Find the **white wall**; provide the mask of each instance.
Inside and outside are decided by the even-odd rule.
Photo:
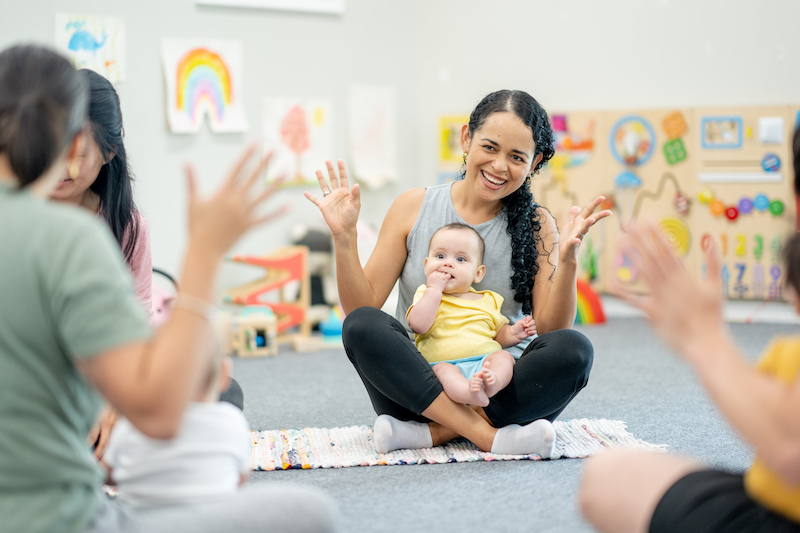
[[[500,88],[525,89],[550,112],[586,109],[672,108],[698,106],[784,104],[800,102],[800,2],[793,0],[766,0],[756,3],[745,0],[573,0],[567,1],[515,0],[470,1],[440,0],[427,2],[422,22],[423,48],[432,52],[423,55],[420,79],[427,81],[419,109],[424,121],[419,147],[425,172],[435,167],[437,138],[434,121],[439,114],[468,113],[485,94]]]
[[[397,88],[398,116],[403,117],[398,126],[398,159],[401,179],[394,185],[373,192],[365,191],[362,198],[364,219],[378,226],[395,195],[408,188],[408,178],[417,176],[419,164],[415,154],[415,140],[419,130],[416,106],[417,75],[421,44],[417,22],[418,10],[408,8],[413,2],[350,0],[346,14],[339,16],[245,9],[200,7],[191,0],[88,1],[30,0],[18,3],[3,2],[0,6],[0,48],[20,41],[53,44],[54,16],[59,11],[124,17],[127,37],[127,79],[116,86],[121,99],[126,130],[126,145],[137,179],[136,198],[151,227],[154,266],[177,272],[185,243],[185,183],[182,167],[189,160],[197,167],[203,189],[212,190],[246,143],[261,139],[262,102],[265,97],[328,97],[333,99],[337,157],[345,158],[347,89],[350,83],[391,85]],[[239,39],[243,41],[246,76],[245,99],[250,131],[244,134],[211,134],[206,127],[197,135],[175,135],[168,132],[165,115],[165,93],[160,54],[161,39],[165,37]],[[289,242],[288,229],[297,222],[322,224],[317,208],[302,196],[302,187],[282,190],[274,204],[288,203],[294,206],[290,214],[272,226],[252,232],[235,250],[254,254],[265,253]],[[221,285],[227,287],[226,279],[238,277],[237,268],[244,269],[243,275],[251,277],[249,268],[232,265],[223,267]]]
[[[138,179],[137,200],[151,224],[154,264],[176,272],[185,242],[183,162],[192,161],[198,167],[204,189],[211,189],[246,142],[260,139],[262,102],[265,96],[320,96],[333,98],[337,137],[334,144],[340,157],[346,154],[346,96],[349,83],[394,85],[398,95],[398,183],[363,195],[362,218],[378,226],[395,195],[407,188],[434,183],[437,164],[437,118],[444,113],[468,113],[483,95],[498,88],[523,88],[532,94],[549,110],[596,109],[775,104],[800,102],[800,2],[789,0],[642,0],[545,2],[537,0],[348,0],[346,14],[337,16],[244,9],[199,7],[191,0],[92,1],[88,0],[29,0],[0,6],[0,48],[22,40],[52,44],[55,12],[75,12],[124,17],[127,35],[127,80],[118,85],[127,129],[127,146]],[[246,79],[245,98],[251,130],[245,134],[171,135],[166,127],[160,45],[163,37],[240,39],[244,42]],[[302,197],[302,189],[287,189],[276,200],[294,205],[292,213],[275,226],[251,234],[236,249],[261,254],[288,242],[287,229],[296,222],[317,222],[315,208]],[[239,275],[231,265],[223,268],[222,285]]]

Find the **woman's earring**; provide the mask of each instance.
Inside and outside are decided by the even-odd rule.
[[[463,154],[463,160],[464,164],[466,164],[467,156],[468,156],[468,152],[464,151]]]
[[[78,162],[75,160],[73,160],[68,169],[68,174],[69,178],[74,179],[78,177],[79,172],[80,168]]]

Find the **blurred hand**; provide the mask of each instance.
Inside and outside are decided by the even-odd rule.
[[[104,452],[107,447],[111,432],[118,419],[118,412],[110,404],[106,404],[101,411],[98,417],[90,431],[87,437],[87,445],[90,447],[95,446],[94,452],[94,456],[98,461],[102,459]]]
[[[200,198],[197,191],[195,171],[189,164],[186,168],[189,202],[189,227],[190,241],[200,244],[214,254],[221,256],[247,231],[253,227],[268,222],[286,212],[286,207],[278,209],[266,215],[259,215],[258,210],[267,199],[272,196],[282,181],[278,180],[264,190],[259,192],[254,190],[269,161],[271,154],[260,159],[253,170],[249,171],[245,168],[254,156],[255,146],[250,146],[233,166],[223,184],[213,195],[207,198]]]

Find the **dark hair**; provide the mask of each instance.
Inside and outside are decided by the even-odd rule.
[[[101,211],[114,236],[119,243],[126,261],[130,261],[139,232],[136,214],[137,210],[133,199],[132,186],[133,179],[129,166],[123,141],[124,132],[119,98],[113,86],[107,79],[93,71],[82,68],[79,73],[89,85],[89,101],[88,120],[93,138],[104,160],[109,161],[102,166],[97,177],[89,189],[99,196]]]
[[[531,178],[551,159],[555,152],[554,147],[555,137],[546,112],[534,98],[524,91],[501,90],[485,96],[471,113],[468,126],[470,138],[480,129],[491,114],[499,112],[512,112],[526,125],[531,129],[535,147],[534,157],[542,154],[541,160],[537,163],[518,190],[502,199],[503,208],[507,218],[507,231],[511,238],[511,262],[513,270],[511,285],[515,293],[514,300],[522,304],[522,312],[530,315],[532,311],[532,292],[535,276],[538,272],[538,253],[536,242],[541,226],[538,213],[539,205],[535,203],[530,188]]]
[[[786,271],[785,278],[785,283],[793,289],[798,297],[800,294],[800,233],[795,232],[783,247],[782,254]],[[794,134],[793,143],[794,183],[795,193],[800,197],[800,128],[797,128]]]
[[[485,252],[485,242],[478,232],[472,227],[466,224],[455,222],[444,226],[435,231],[431,237],[431,243],[434,236],[444,230],[465,230],[470,231],[477,236],[479,244],[479,259],[478,257],[479,264],[482,264]],[[429,249],[430,251],[430,244]]]
[[[794,290],[797,296],[800,296],[800,233],[795,232],[785,244],[782,251],[782,256],[786,270],[785,277],[785,283]]]
[[[0,53],[0,152],[7,154],[12,168],[22,187],[28,186],[44,174],[83,127],[85,118],[87,97],[85,85],[67,59],[44,47],[28,45],[11,47]]]
[[[794,178],[794,187],[796,195],[800,196],[800,126],[795,131],[793,139],[793,148],[794,170],[795,175]]]

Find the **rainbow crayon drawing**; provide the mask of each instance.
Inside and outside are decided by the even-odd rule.
[[[208,112],[213,123],[222,123],[226,108],[230,106],[232,97],[231,78],[227,65],[219,55],[212,51],[205,48],[195,48],[186,53],[180,60],[177,69],[177,83],[176,92],[177,108],[192,116],[193,123],[198,124],[202,118],[204,113]]]
[[[234,41],[211,41],[205,42],[167,39],[163,41],[162,51],[168,93],[167,104],[168,120],[172,131],[178,133],[191,133],[200,130],[204,117],[208,117],[211,130],[215,132],[238,132],[247,130],[247,124],[244,118],[241,87],[242,79],[241,43]]]

